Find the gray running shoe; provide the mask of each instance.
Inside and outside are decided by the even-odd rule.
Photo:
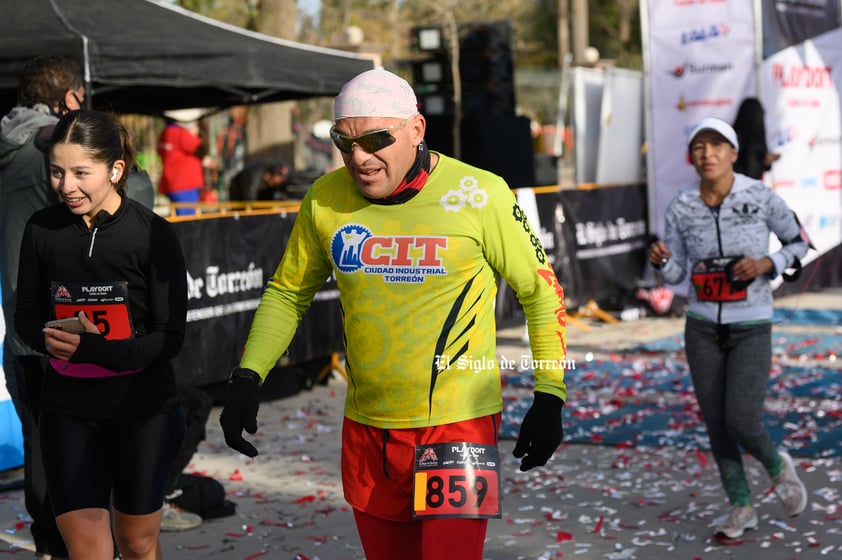
[[[737,538],[743,535],[745,531],[750,529],[755,530],[758,528],[758,518],[754,508],[750,506],[733,506],[726,519],[715,527],[714,534],[732,539]]]
[[[775,493],[781,501],[784,510],[787,515],[791,517],[797,516],[805,510],[808,501],[806,489],[798,476],[794,463],[790,455],[785,452],[778,453],[786,466],[784,472],[773,480]]]
[[[160,530],[163,532],[172,532],[189,530],[201,526],[203,520],[199,515],[182,510],[176,506],[168,502],[164,502],[161,520]]]

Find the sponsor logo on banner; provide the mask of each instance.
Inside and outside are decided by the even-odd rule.
[[[684,111],[691,108],[710,107],[724,107],[734,105],[734,98],[718,98],[687,99],[681,94],[676,104],[676,108],[681,111]]]
[[[730,34],[731,28],[728,24],[723,22],[718,24],[712,24],[681,31],[681,45],[685,45],[694,43],[705,42],[726,37]]]
[[[642,239],[647,233],[645,220],[627,221],[623,217],[619,217],[614,220],[590,221],[575,224],[576,243],[580,248],[589,247],[594,247],[598,248],[604,245]]]
[[[839,146],[842,141],[842,136],[815,136],[810,139],[809,143],[809,147],[812,149],[817,147],[826,146]]]
[[[771,72],[772,84],[782,88],[817,89],[832,89],[834,86],[832,75],[832,67],[828,66],[815,66],[792,64],[788,66],[780,63],[772,64]]]
[[[788,98],[786,101],[787,107],[793,109],[816,109],[822,107],[822,100],[815,98]]]
[[[819,216],[818,223],[819,229],[833,228],[835,229],[840,223],[840,215],[823,215]]]
[[[837,190],[842,189],[842,170],[837,169],[835,170],[829,170],[825,171],[824,176],[824,188],[827,190]]]
[[[706,74],[712,74],[730,71],[734,69],[733,64],[729,62],[719,63],[699,63],[687,62],[668,71],[670,75],[676,78],[681,78],[689,74],[693,75]]]
[[[245,270],[234,270],[226,271],[215,265],[208,265],[201,276],[194,277],[187,271],[188,293],[188,300],[194,299],[213,298],[227,294],[233,294],[255,290],[262,290],[266,282],[262,268],[256,267],[254,263],[250,263]]]
[[[773,150],[777,150],[782,148],[797,140],[798,136],[797,128],[792,127],[788,127],[782,129],[774,130],[770,136],[770,145]]]
[[[803,188],[809,188],[818,187],[819,183],[818,178],[813,176],[805,177],[800,179],[799,186]]]
[[[439,251],[447,249],[448,239],[443,236],[376,236],[367,227],[357,224],[346,224],[333,234],[331,242],[331,255],[339,273],[351,274],[361,270],[365,274],[382,276],[384,281],[390,283],[423,283],[427,276],[447,275]]]

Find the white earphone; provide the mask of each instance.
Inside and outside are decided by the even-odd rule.
[[[113,172],[111,179],[112,182],[116,180],[118,173],[119,172],[115,169]]]

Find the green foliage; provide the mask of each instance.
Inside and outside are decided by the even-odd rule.
[[[602,58],[609,59],[614,59],[617,66],[638,69],[642,69],[642,57],[641,36],[639,4],[639,0],[589,0],[589,24],[590,44],[596,47],[600,52]],[[623,38],[620,32],[624,9],[628,18],[628,38]]]
[[[176,3],[183,8],[208,17],[224,22],[241,27],[246,28],[249,20],[249,0],[180,0]]]
[[[417,25],[437,24],[446,27],[447,18],[452,16],[457,23],[506,19],[512,21],[514,54],[516,73],[538,72],[545,75],[557,72],[559,65],[558,52],[559,0],[321,0],[320,18],[316,20],[299,9],[298,41],[324,46],[339,46],[345,42],[345,30],[352,26],[360,28],[364,36],[364,49],[379,53],[384,66],[403,75],[407,73],[407,62],[413,55],[410,51],[410,29]],[[616,66],[637,69],[642,69],[642,56],[639,0],[588,0],[589,18],[589,44],[599,49],[602,59],[613,59]],[[215,19],[243,27],[261,17],[262,8],[260,0],[180,0],[182,7]],[[558,90],[535,85],[518,87],[517,103],[527,112],[550,121]],[[324,114],[326,105],[318,100],[299,104],[300,116],[306,120],[315,119]],[[568,11],[576,0],[567,0]],[[249,5],[257,8],[250,13]]]

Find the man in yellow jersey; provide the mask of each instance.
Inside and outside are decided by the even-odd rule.
[[[481,560],[488,518],[500,517],[500,462],[497,445],[502,406],[500,374],[496,358],[495,294],[499,276],[515,290],[527,316],[532,354],[536,364],[534,401],[523,421],[514,451],[523,471],[546,464],[563,438],[561,410],[567,395],[562,366],[566,357],[566,321],[563,292],[542,247],[510,189],[501,177],[429,150],[424,141],[426,123],[409,83],[387,71],[375,68],[351,79],[335,99],[332,138],[346,165],[319,178],[304,197],[288,244],[256,312],[239,366],[231,372],[226,403],[220,419],[228,446],[253,458],[258,453],[241,432],[256,433],[260,385],[289,344],[301,318],[325,279],[335,273],[343,317],[348,385],[343,424],[341,466],[345,498],[352,507],[367,560],[439,560],[443,558]]]

